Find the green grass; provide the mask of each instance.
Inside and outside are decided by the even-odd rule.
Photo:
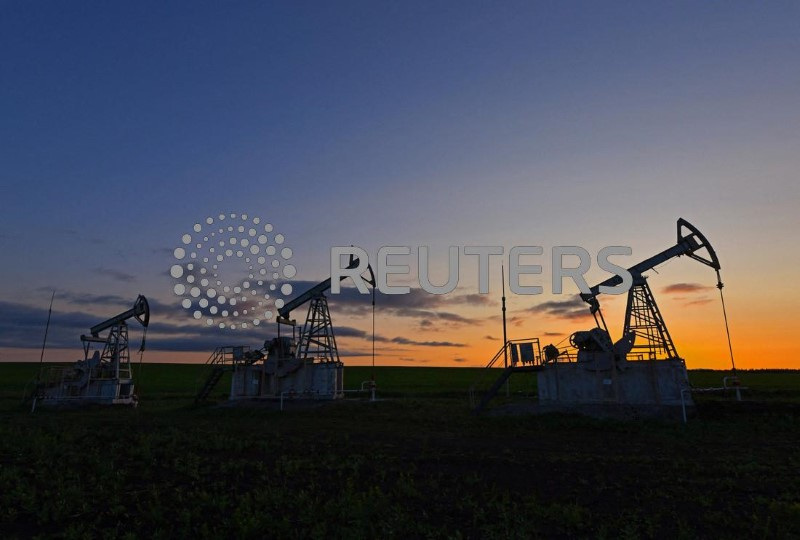
[[[800,404],[800,372],[742,372],[743,384],[751,388],[741,404],[721,397],[699,396],[699,416],[687,425],[654,421],[606,421],[566,415],[500,417],[472,416],[466,406],[466,390],[476,377],[477,370],[436,368],[376,368],[379,396],[390,398],[381,402],[347,401],[311,409],[280,412],[261,408],[192,406],[192,395],[203,366],[144,364],[140,379],[142,400],[138,409],[39,410],[32,415],[18,404],[24,385],[37,374],[35,364],[0,364],[0,538],[40,537],[349,538],[527,538],[590,537],[595,538],[800,537]],[[689,375],[696,386],[720,386],[723,373],[699,371]],[[345,379],[350,389],[369,379],[371,368],[346,367]],[[514,383],[512,396],[534,387],[521,378]]]
[[[363,381],[369,381],[374,373],[380,396],[402,398],[429,397],[466,399],[469,387],[478,381],[489,385],[500,372],[497,368],[488,373],[483,368],[389,367],[353,367],[345,367],[345,388],[358,389]],[[194,395],[207,373],[207,366],[200,364],[142,364],[134,366],[137,390],[142,399],[142,405],[147,407],[148,401],[173,401],[172,405],[192,401]],[[800,398],[800,371],[786,370],[752,370],[738,372],[743,386],[748,388],[744,395],[764,399],[779,398],[790,401]],[[39,371],[38,363],[1,363],[0,368],[0,409],[14,407],[20,401]],[[691,385],[698,387],[722,387],[722,378],[731,373],[711,370],[691,370],[689,374]],[[510,391],[517,395],[536,395],[535,375],[515,375],[510,380]],[[226,399],[231,379],[227,376],[218,383],[211,397],[215,400]]]

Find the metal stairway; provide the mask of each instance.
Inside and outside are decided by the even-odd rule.
[[[252,363],[255,358],[248,354],[250,351],[250,346],[225,346],[216,348],[206,363],[210,368],[206,377],[195,397],[195,404],[206,400],[226,371],[234,371],[236,365],[246,363]]]
[[[205,401],[211,392],[222,377],[225,371],[231,370],[223,366],[214,366],[208,376],[200,390],[195,397],[195,402]]]
[[[542,357],[538,337],[520,340],[510,340],[503,345],[484,369],[483,376],[470,387],[470,404],[476,414],[481,412],[497,394],[503,386],[514,373],[533,372],[542,370]],[[479,394],[479,385],[484,382],[488,375],[496,372],[495,364],[506,358],[510,361],[491,386],[483,393]]]

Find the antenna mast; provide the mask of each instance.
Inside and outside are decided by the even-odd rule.
[[[506,303],[505,288],[504,267],[505,266],[501,265],[502,293],[502,312],[504,352],[504,367],[508,367],[507,333],[506,320]]]
[[[55,289],[51,296],[51,301],[49,306],[48,315],[42,348],[40,356],[40,361],[39,372],[37,376],[37,382],[41,380],[41,376],[43,363],[43,359],[46,346],[47,337],[48,335],[51,318],[53,302],[54,301]]]

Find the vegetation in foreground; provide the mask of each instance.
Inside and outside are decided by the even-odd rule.
[[[195,366],[144,365],[141,375],[142,404],[138,409],[38,410],[33,416],[18,403],[32,365],[0,365],[0,535],[5,538],[38,536],[83,537],[396,537],[545,538],[573,536],[605,538],[800,537],[800,402],[800,372],[759,372],[743,374],[747,401],[738,404],[727,397],[700,397],[698,416],[688,425],[651,421],[604,421],[564,415],[504,417],[472,417],[467,407],[466,390],[476,373],[466,369],[380,368],[375,372],[384,401],[373,403],[353,400],[304,410],[276,411],[265,408],[192,406],[192,393],[203,368]],[[692,372],[695,385],[720,385],[720,372]],[[368,368],[346,368],[346,378],[354,388],[371,373]],[[527,394],[532,381],[517,379],[511,395]]]

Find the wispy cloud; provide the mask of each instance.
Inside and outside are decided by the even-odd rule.
[[[672,296],[672,300],[681,301],[683,306],[695,306],[704,305],[712,302],[712,299],[704,296],[714,288],[712,286],[704,285],[697,283],[674,283],[663,288],[661,292]]]
[[[447,341],[419,341],[399,336],[390,339],[389,342],[404,345],[412,345],[428,347],[465,347],[466,344]]]
[[[709,298],[698,298],[700,299],[691,300],[683,303],[684,306],[703,305],[707,304],[712,302],[713,300]]]
[[[152,316],[148,331],[147,343],[149,350],[190,352],[210,352],[218,346],[229,344],[243,344],[258,348],[275,334],[274,325],[254,327],[232,331],[198,324],[178,306],[150,300]],[[17,303],[0,301],[0,347],[27,348],[39,348],[41,344],[47,319],[47,308]],[[80,349],[80,335],[87,333],[88,329],[106,317],[80,310],[60,310],[56,308],[53,312],[48,338],[48,347]],[[109,307],[108,318],[131,306],[133,300],[114,295],[95,295],[64,292],[59,294],[72,305],[97,307],[97,303]],[[391,337],[376,335],[374,340],[386,345],[397,345],[417,347],[465,347],[463,343],[448,341],[418,340],[402,336]],[[372,341],[372,334],[357,328],[346,326],[337,326],[334,330],[337,337]],[[131,322],[131,342],[139,340],[138,324]],[[355,352],[351,355],[371,354]]]
[[[35,292],[50,294],[55,289],[55,305],[66,303],[80,308],[91,307],[93,312],[102,311],[110,316],[128,309],[133,306],[136,299],[137,293],[127,297],[113,294],[98,294],[66,290],[50,287],[38,287]],[[180,306],[178,298],[168,304],[153,298],[148,298],[151,314],[160,319],[181,320],[185,321],[187,316],[186,311]]]
[[[662,292],[666,294],[687,294],[704,293],[711,289],[712,287],[696,283],[675,283],[667,286],[662,289]]]
[[[527,317],[517,316],[512,316],[509,321],[514,327],[520,327],[524,324],[527,319]]]
[[[569,320],[579,320],[591,318],[591,314],[586,304],[579,298],[573,298],[573,299],[557,301],[547,301],[528,308],[525,312],[548,316],[553,318]]]
[[[396,359],[400,361],[408,363],[428,363],[429,361],[428,359],[424,359],[408,357],[401,357]]]
[[[471,294],[461,295],[438,295],[430,294],[420,289],[412,289],[408,294],[396,295],[386,295],[376,292],[376,308],[386,315],[407,318],[418,319],[423,327],[434,329],[437,324],[456,326],[476,324],[479,320],[456,311],[464,308],[485,306],[489,301],[486,295]],[[359,316],[366,316],[371,311],[371,295],[362,295],[354,287],[343,287],[338,295],[328,295],[331,308],[343,313]],[[315,284],[302,282],[293,284],[295,291],[302,291]]]
[[[487,294],[481,294],[473,293],[471,294],[464,294],[448,295],[442,299],[445,304],[457,305],[482,306],[490,305],[492,302],[492,298]]]

